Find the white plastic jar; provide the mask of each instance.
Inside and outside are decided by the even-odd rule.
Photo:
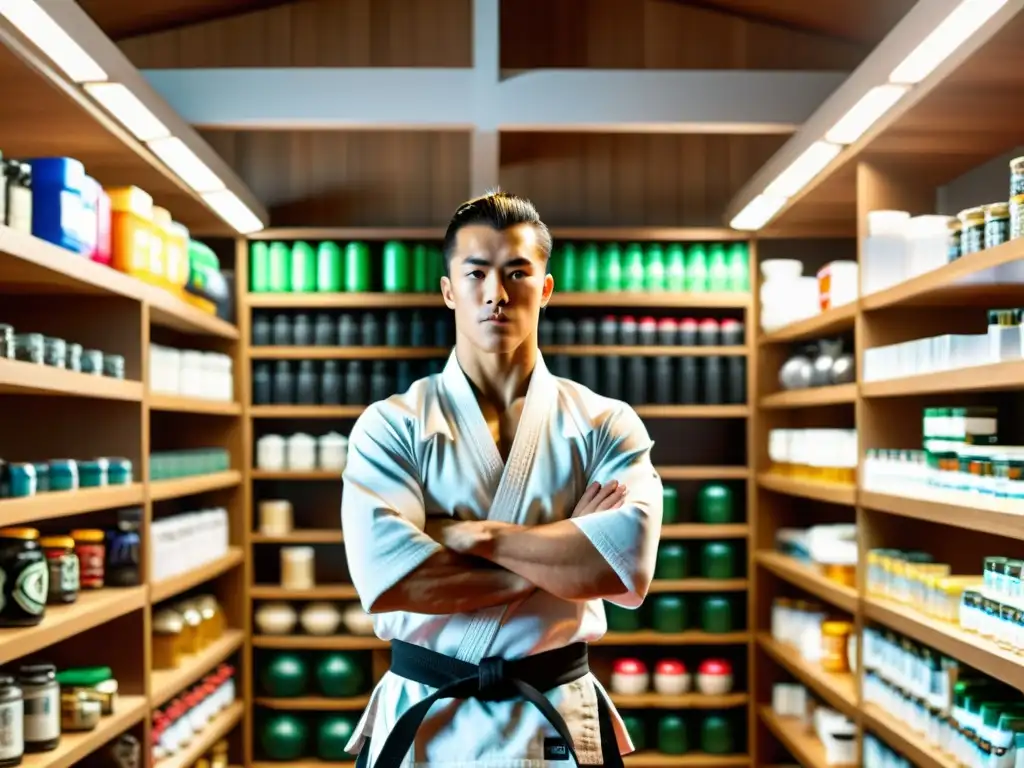
[[[261,437],[257,441],[257,467],[262,470],[275,471],[281,471],[286,468],[285,453],[285,438],[279,435],[272,434]]]
[[[289,470],[298,471],[308,471],[316,469],[316,439],[309,435],[304,433],[296,433],[287,438],[286,455],[286,465]]]

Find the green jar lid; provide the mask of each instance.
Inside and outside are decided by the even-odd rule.
[[[661,753],[669,755],[677,755],[684,754],[689,751],[686,722],[679,715],[663,715],[658,722],[658,731],[657,748]]]
[[[49,470],[51,477],[56,476],[77,476],[78,472],[78,461],[71,459],[55,459],[48,462],[49,466]]]
[[[132,460],[122,457],[102,457],[102,460],[107,462],[108,471],[118,471],[131,473],[132,469]]]
[[[61,686],[72,687],[94,687],[112,678],[112,669],[107,666],[72,668],[63,670],[57,673],[56,677],[57,681]]]
[[[78,466],[80,474],[99,473],[106,472],[109,466],[109,462],[104,458],[100,458],[92,460],[87,460],[78,462]]]

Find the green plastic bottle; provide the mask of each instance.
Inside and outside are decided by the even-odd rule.
[[[364,242],[354,241],[347,244],[345,250],[344,284],[346,292],[365,292],[370,290],[370,253],[368,245]]]
[[[623,290],[630,292],[643,292],[645,283],[644,253],[641,246],[635,242],[626,246],[623,262]]]
[[[678,504],[678,493],[676,487],[667,486],[663,486],[663,509],[662,520],[663,524],[672,524],[678,522],[679,513]]]
[[[729,598],[725,596],[711,595],[702,597],[701,608],[701,623],[703,631],[716,634],[727,633],[733,631],[733,615],[732,604]]]
[[[580,256],[580,270],[579,291],[586,293],[597,293],[601,287],[601,261],[598,246],[592,242],[583,247]]]
[[[685,256],[683,246],[677,243],[673,243],[666,248],[666,264],[665,268],[666,280],[666,290],[673,292],[682,292],[686,290],[685,275]]]
[[[720,244],[714,244],[710,246],[708,258],[708,291],[713,292],[727,292],[730,288],[730,273],[724,245]]]
[[[732,730],[729,719],[725,716],[720,714],[708,714],[703,721],[701,731],[701,750],[708,754],[716,755],[729,754],[736,751]]]
[[[404,243],[396,241],[390,241],[384,244],[383,253],[383,291],[389,293],[404,293],[409,291],[411,283],[411,273],[408,249]]]
[[[575,247],[573,243],[568,243],[563,246],[561,256],[562,261],[561,268],[563,285],[561,290],[565,292],[576,292],[580,290],[579,286],[581,279],[581,270],[579,262],[580,261]]]
[[[646,263],[645,268],[645,290],[649,292],[662,292],[666,290],[666,273],[665,256],[662,248],[658,243],[648,245],[645,256]]]
[[[698,244],[691,247],[687,253],[685,270],[686,282],[686,291],[691,292],[706,292],[708,288],[708,259],[706,251],[703,245]]]
[[[718,542],[712,541],[703,544],[701,552],[701,577],[709,579],[730,579],[735,577],[735,569],[734,546],[729,542]]]
[[[604,292],[620,292],[623,287],[623,266],[621,249],[617,243],[607,243],[602,254],[601,279],[600,290]]]
[[[687,578],[689,569],[688,564],[687,550],[684,546],[676,542],[665,541],[661,543],[658,549],[654,575],[654,579],[682,579]]]
[[[340,249],[336,243],[330,241],[320,242],[317,252],[317,291],[322,292],[340,292],[342,288],[342,259]]]
[[[708,483],[699,488],[697,502],[697,517],[700,522],[711,524],[725,524],[734,522],[734,508],[732,490],[725,485],[718,483]]]
[[[317,756],[320,761],[329,762],[347,761],[351,759],[345,748],[355,729],[355,723],[351,717],[337,714],[327,714],[322,719],[317,729]]]
[[[291,285],[291,252],[286,243],[275,241],[269,245],[269,291],[277,293],[286,293],[290,291]]]
[[[264,754],[267,759],[275,761],[294,761],[306,754],[309,734],[305,721],[301,718],[289,713],[275,713],[267,715],[260,728],[260,743]]]
[[[429,270],[428,292],[440,292],[440,279],[447,274],[447,270],[442,249],[437,246],[433,246],[428,249],[428,259],[430,266]]]
[[[412,291],[419,293],[423,293],[429,291],[430,264],[428,250],[425,244],[416,244],[413,249],[412,254]]]
[[[727,290],[738,292],[750,292],[749,264],[749,254],[748,245],[743,242],[736,242],[731,246],[728,256],[729,285]]]
[[[547,273],[552,276],[556,290],[562,290],[562,278],[563,250],[559,245],[554,245],[549,256],[547,267]]]
[[[626,714],[622,716],[622,720],[625,727],[636,751],[643,751],[646,747],[646,730],[644,718],[635,714]]]
[[[652,626],[655,631],[666,633],[678,633],[686,630],[687,620],[687,608],[686,603],[682,595],[670,594],[657,594],[653,602],[652,617]]]
[[[659,718],[657,743],[658,751],[667,755],[682,755],[689,751],[686,722],[679,715],[664,715]]]
[[[264,241],[256,241],[251,244],[250,251],[250,291],[254,293],[261,293],[270,291],[270,257],[268,244]]]
[[[317,283],[317,266],[316,253],[309,243],[302,241],[296,241],[293,245],[291,255],[291,291],[296,293],[315,292]]]
[[[279,698],[298,697],[306,693],[308,687],[309,669],[302,656],[289,652],[281,652],[270,656],[265,663],[260,676],[261,685],[266,695]]]
[[[631,610],[607,601],[604,604],[608,631],[613,632],[633,632],[641,629],[641,612],[637,610]]]

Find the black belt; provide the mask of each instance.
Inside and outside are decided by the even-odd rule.
[[[515,660],[489,657],[477,665],[402,641],[393,640],[391,651],[391,672],[399,676],[437,689],[433,694],[414,705],[401,716],[387,737],[373,768],[399,768],[414,743],[417,732],[432,705],[441,699],[476,699],[482,701],[509,701],[520,697],[532,703],[542,712],[564,741],[574,761],[579,765],[571,735],[563,718],[543,693],[579,679],[589,672],[588,652],[586,643],[578,643]],[[611,738],[614,745],[614,735],[602,729],[602,739]],[[606,744],[605,753],[618,757],[617,745],[611,752]],[[608,718],[606,707],[598,707],[605,712],[603,720]]]

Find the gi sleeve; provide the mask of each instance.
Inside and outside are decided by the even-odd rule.
[[[652,441],[643,423],[632,408],[624,405],[594,432],[593,459],[588,478],[588,485],[596,481],[602,484],[615,480],[627,486],[627,493],[620,508],[572,518],[577,527],[584,533],[627,588],[627,593],[606,599],[625,608],[638,608],[646,596],[653,575],[661,529],[663,500],[661,478],[657,475],[651,460]]]
[[[367,409],[357,421],[349,437],[347,463],[343,476],[341,515],[345,549],[351,577],[364,610],[369,611],[377,599],[443,547],[424,532],[426,518],[423,495],[409,431],[402,417],[390,418],[379,404]]]

